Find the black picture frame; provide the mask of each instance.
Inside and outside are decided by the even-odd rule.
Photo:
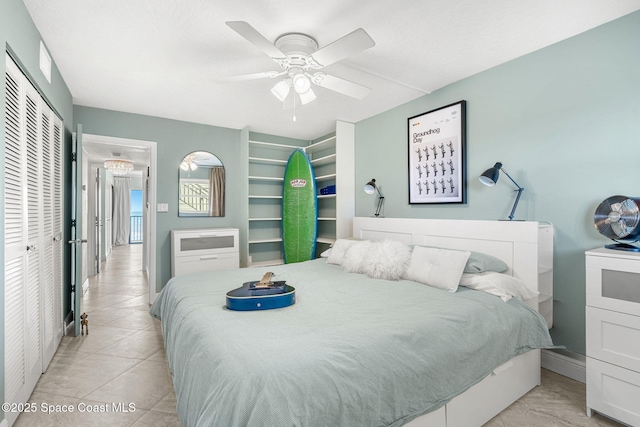
[[[466,101],[462,100],[409,118],[408,119],[408,187],[409,204],[466,204]]]

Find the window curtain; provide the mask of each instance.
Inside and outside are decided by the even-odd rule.
[[[210,169],[209,190],[209,216],[225,216],[225,167],[214,167]]]
[[[129,244],[130,226],[130,178],[126,178],[114,177],[113,212],[112,219],[113,245],[117,246]]]

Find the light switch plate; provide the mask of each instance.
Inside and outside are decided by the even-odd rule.
[[[157,206],[157,212],[168,212],[168,204],[166,203],[158,203]]]

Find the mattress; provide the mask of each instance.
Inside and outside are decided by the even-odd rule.
[[[372,279],[364,275],[343,272],[339,267],[319,259],[301,263],[272,267],[276,280],[284,280],[296,289],[296,304],[282,309],[244,312],[225,309],[225,293],[247,282],[261,279],[264,270],[244,269],[192,274],[173,278],[161,292],[151,310],[152,316],[161,319],[168,361],[172,373],[179,417],[184,427],[195,426],[400,426],[421,415],[437,409],[491,373],[493,369],[515,356],[535,348],[549,348],[552,344],[544,319],[534,310],[515,298],[506,303],[497,297],[483,292],[462,288],[454,293],[406,280],[392,281]]]

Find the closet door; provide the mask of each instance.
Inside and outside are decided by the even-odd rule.
[[[40,164],[41,154],[39,136],[40,119],[38,110],[40,101],[39,94],[26,81],[15,64],[6,56],[6,88],[5,113],[6,119],[5,142],[5,402],[26,402],[42,372],[40,308],[41,246],[42,242],[41,223],[41,175]],[[9,424],[18,416],[14,413],[7,413]]]
[[[57,279],[54,266],[56,261],[54,254],[56,246],[60,246],[61,242],[55,226],[56,218],[56,193],[55,189],[56,177],[61,171],[56,163],[55,148],[56,129],[55,122],[57,118],[47,106],[43,105],[40,112],[41,122],[42,176],[42,207],[43,217],[41,225],[43,230],[41,284],[42,293],[41,297],[42,307],[42,340],[43,370],[47,367],[53,356],[61,337],[60,333],[62,329],[61,310],[57,301],[61,292],[57,292],[57,288],[61,283]],[[62,262],[60,257],[57,262]]]
[[[64,247],[63,236],[63,176],[64,172],[63,167],[63,156],[62,152],[63,142],[63,121],[54,114],[53,117],[52,151],[53,199],[52,205],[53,227],[53,290],[54,306],[53,310],[54,316],[53,321],[54,341],[54,347],[57,348],[62,338],[64,332],[63,311],[63,251]],[[48,363],[45,358],[45,369]]]
[[[26,403],[42,372],[48,365],[61,339],[63,331],[62,308],[63,247],[62,242],[62,145],[63,129],[62,122],[51,110],[9,57],[6,55],[5,144],[5,170],[4,175],[5,205],[5,367],[5,402]],[[6,413],[7,420],[10,426],[19,413]]]
[[[43,370],[42,361],[42,350],[41,343],[42,339],[41,308],[41,289],[46,284],[41,281],[43,277],[41,270],[43,263],[43,221],[42,198],[41,145],[40,134],[41,124],[38,106],[40,96],[31,85],[24,84],[25,88],[25,102],[26,106],[25,115],[26,157],[27,236],[27,253],[26,306],[27,323],[26,334],[26,383],[29,394],[33,389]]]
[[[11,60],[7,59],[6,75],[5,126],[5,170],[4,174],[5,210],[4,230],[5,234],[5,346],[5,402],[23,402],[28,395],[26,389],[26,367],[25,358],[26,346],[25,339],[26,301],[25,288],[27,259],[26,210],[26,200],[22,197],[23,189],[26,185],[26,149],[23,143],[24,123],[22,101],[21,75]],[[5,413],[10,425],[17,415],[13,413]]]

